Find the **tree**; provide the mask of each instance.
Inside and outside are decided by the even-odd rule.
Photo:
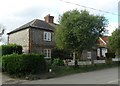
[[[63,14],[59,19],[59,23],[60,23],[56,30],[55,35],[56,46],[61,49],[68,49],[72,51],[77,53],[77,57],[81,57],[80,56],[83,50],[88,49],[89,49],[97,44],[98,37],[103,35],[106,31],[105,27],[106,27],[108,22],[107,21],[105,18],[106,17],[94,15],[89,14],[89,12],[85,10],[80,11],[76,10],[71,10],[73,11],[68,11]]]
[[[118,28],[113,32],[111,37],[109,37],[108,47],[109,47],[111,51],[115,52],[117,56],[120,56],[120,27]]]
[[[0,25],[0,43],[2,41],[2,37],[5,31],[5,27],[2,25]]]
[[[3,25],[0,25],[0,36],[2,36],[4,34],[5,28]]]

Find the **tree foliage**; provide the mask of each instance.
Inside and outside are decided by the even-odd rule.
[[[51,55],[52,59],[51,57],[52,60],[58,58],[62,60],[67,59],[72,59],[72,57],[70,55],[71,52],[67,50],[63,49],[59,49],[55,48],[52,50],[52,57]]]
[[[5,31],[5,27],[4,26],[0,24],[0,38],[4,33]]]
[[[97,44],[98,37],[103,35],[106,31],[105,27],[106,27],[108,23],[106,19],[104,18],[106,17],[101,16],[93,15],[88,12],[89,11],[84,10],[80,11],[76,10],[71,10],[73,11],[68,11],[63,14],[59,19],[59,23],[60,23],[56,30],[55,34],[56,46],[61,49],[69,49],[73,51],[81,51],[85,49],[89,49]]]
[[[20,54],[22,54],[22,46],[20,45],[13,44],[10,44],[6,45],[1,45],[0,48],[2,52],[2,55],[7,55],[15,53]]]
[[[108,41],[109,44],[108,45],[111,51],[116,52],[117,55],[120,55],[120,27],[118,28],[113,32],[111,37],[109,37],[109,43]]]
[[[5,26],[4,26],[0,24],[0,42],[3,41],[3,37],[2,37],[5,32]]]

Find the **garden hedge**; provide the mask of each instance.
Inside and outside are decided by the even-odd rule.
[[[20,54],[22,54],[22,46],[14,44],[7,44],[9,45],[4,45],[0,46],[2,50],[2,55],[7,55],[15,53]]]
[[[4,71],[10,74],[15,74],[15,75],[19,74],[26,75],[33,74],[42,73],[46,71],[46,62],[44,58],[44,55],[40,54],[39,55],[37,54],[22,54],[20,55],[16,54],[12,54],[10,55],[2,56],[2,67],[3,71]]]
[[[115,58],[115,53],[105,53],[107,59],[111,58]]]
[[[73,59],[71,55],[70,57],[70,53],[71,53],[69,50],[59,49],[56,48],[52,50],[52,57],[51,55],[52,59],[52,60],[58,58],[63,60],[68,59]]]

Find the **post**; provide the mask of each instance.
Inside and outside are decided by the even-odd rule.
[[[73,52],[73,61],[75,61],[75,52]]]

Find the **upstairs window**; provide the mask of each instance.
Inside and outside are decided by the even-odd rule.
[[[44,40],[47,41],[51,41],[51,32],[44,32]]]

